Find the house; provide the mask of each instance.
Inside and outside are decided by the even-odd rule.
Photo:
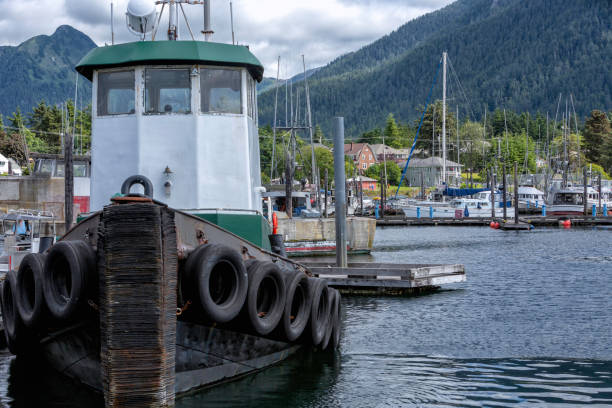
[[[379,189],[377,180],[364,176],[360,176],[356,177],[357,182],[361,184],[361,188],[365,191],[375,191]],[[346,181],[351,185],[354,183],[355,179],[351,178]]]
[[[327,145],[320,143],[316,143],[316,141],[313,145],[315,149],[319,148],[323,148],[330,151],[333,150],[328,146]],[[311,146],[309,145],[308,145],[309,147]]]
[[[413,157],[410,161],[408,169],[406,173],[406,181],[408,186],[416,187],[421,186],[421,178],[422,176],[424,187],[430,187],[442,185],[442,175],[443,159],[439,157],[419,158]],[[462,165],[447,159],[446,161],[447,181],[448,185],[456,185],[460,182],[462,169]],[[405,167],[405,162],[402,162],[399,167]]]
[[[398,164],[407,160],[410,154],[410,149],[396,149],[386,145],[382,144],[375,144],[371,146],[373,151],[378,162],[387,161],[392,161]],[[413,155],[420,153],[420,150],[416,149],[414,150]]]
[[[21,176],[22,172],[21,168],[17,162],[13,158],[8,158],[0,154],[0,174],[6,175],[10,175]]]
[[[375,156],[371,146],[366,143],[352,143],[344,145],[344,155],[350,157],[353,161],[361,174],[371,166],[377,162],[377,160]]]
[[[9,163],[7,158],[1,154],[0,155],[0,174],[8,174],[9,170]]]

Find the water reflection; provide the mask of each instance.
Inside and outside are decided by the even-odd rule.
[[[574,230],[540,229],[527,233],[507,233],[486,228],[386,228],[378,231],[373,255],[353,258],[357,262],[441,263],[464,263],[469,281],[429,295],[409,298],[353,297],[343,299],[343,336],[340,356],[305,352],[257,374],[182,398],[176,403],[179,408],[222,407],[345,407],[514,406],[530,405],[574,407],[587,405],[612,406],[612,282],[612,229]],[[103,407],[101,396],[90,393],[39,364],[28,365],[0,353],[0,406],[19,407]]]

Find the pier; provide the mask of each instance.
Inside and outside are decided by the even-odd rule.
[[[484,218],[465,218],[461,219],[447,218],[416,218],[401,216],[389,216],[376,221],[377,226],[383,227],[388,226],[489,226],[492,221],[503,223],[501,219],[488,217]],[[612,226],[612,217],[570,216],[565,216],[561,217],[555,216],[549,216],[545,217],[539,216],[526,216],[519,218],[520,222],[529,224],[535,227],[550,227],[559,226],[559,222],[565,220],[569,219],[572,226],[579,227],[604,226]],[[513,221],[509,220],[507,224],[513,223]]]
[[[441,285],[466,282],[465,265],[455,264],[446,265],[436,264],[403,264],[381,263],[348,263],[347,267],[340,267],[324,262],[310,262],[306,264],[315,276],[326,280],[329,286],[336,288],[343,294],[364,295],[407,295],[428,292],[438,289]]]

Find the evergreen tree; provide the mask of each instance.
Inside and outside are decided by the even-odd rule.
[[[392,113],[387,116],[384,132],[385,140],[385,144],[392,147],[396,148],[400,148],[402,147],[400,139],[400,133],[399,128]]]
[[[16,129],[21,129],[24,125],[24,119],[22,114],[20,108],[16,108],[18,109],[8,118],[9,122],[9,126]]]
[[[612,132],[610,123],[605,112],[597,110],[593,110],[585,123],[584,138],[585,154],[587,159],[595,163],[604,164],[604,160],[606,159],[606,152],[607,148],[612,142]]]

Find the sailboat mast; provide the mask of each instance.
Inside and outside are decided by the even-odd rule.
[[[460,161],[460,149],[459,130],[459,111],[458,106],[457,104],[456,111],[457,131],[457,162],[459,165]]]
[[[278,81],[279,83],[280,65],[280,55],[278,58],[277,73],[275,85],[276,88],[275,93],[274,117],[273,130],[273,142],[272,157],[272,161],[270,169],[270,182],[272,182],[274,174],[275,166],[276,144],[277,122],[277,116],[278,94],[279,88]]]
[[[303,54],[302,56],[305,87],[306,99],[307,114],[309,133],[311,148],[311,182],[314,186],[318,185],[317,175],[315,169],[316,165],[314,144],[313,135],[313,130],[309,91],[306,69],[305,62],[305,57]],[[315,194],[317,204],[317,208],[319,204],[318,197],[318,189]]]
[[[446,86],[447,64],[447,53],[443,51],[443,95],[442,130],[442,146],[443,160],[442,179],[445,184],[446,182],[446,175],[447,171],[446,166],[446,159],[447,155],[446,144]]]

